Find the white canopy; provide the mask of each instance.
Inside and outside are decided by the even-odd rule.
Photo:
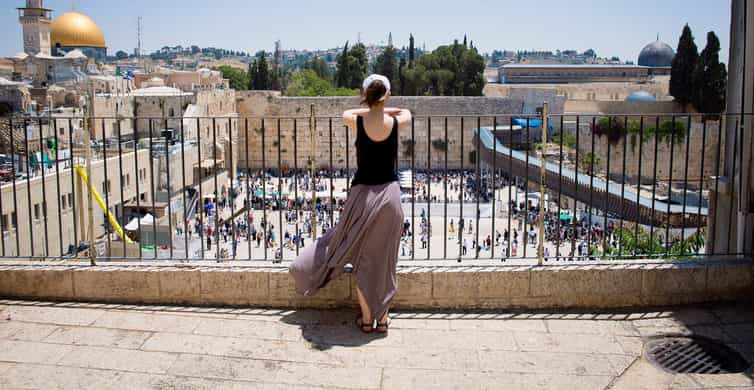
[[[147,213],[145,216],[139,219],[134,217],[127,225],[125,225],[124,229],[130,231],[137,231],[140,225],[149,225],[153,224],[154,220],[153,216],[151,214]]]

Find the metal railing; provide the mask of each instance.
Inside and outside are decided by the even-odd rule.
[[[355,172],[354,132],[343,125],[340,117],[313,115],[306,116],[266,117],[123,118],[96,117],[87,131],[73,126],[84,118],[16,117],[0,119],[0,224],[3,236],[0,245],[1,259],[50,259],[95,257],[102,260],[208,260],[289,261],[321,234],[336,225]],[[743,137],[742,114],[715,116],[683,113],[626,115],[578,114],[548,114],[541,115],[415,116],[409,128],[400,131],[398,161],[405,219],[399,256],[401,260],[487,260],[509,264],[560,263],[577,261],[743,255],[738,253],[715,253],[708,241],[718,224],[710,224],[710,195],[720,191],[727,123],[735,122],[734,149]],[[85,165],[88,152],[93,191],[81,182],[75,167]],[[101,198],[102,208],[94,208],[91,217],[85,204],[89,196]],[[107,221],[108,210],[119,226]],[[88,225],[93,225],[94,237],[88,237]]]

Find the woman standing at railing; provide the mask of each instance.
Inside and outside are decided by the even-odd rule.
[[[411,114],[408,110],[384,107],[390,96],[390,82],[385,76],[372,75],[363,81],[363,103],[369,108],[348,110],[343,113],[343,123],[356,132],[357,171],[345,206],[337,225],[326,233],[313,245],[307,247],[293,263],[290,269],[298,292],[308,296],[312,295],[342,273],[347,263],[351,263],[357,283],[357,292],[362,314],[355,322],[362,332],[368,333],[376,329],[373,321],[377,320],[376,331],[387,332],[389,324],[388,309],[397,288],[396,266],[401,237],[403,218],[397,172],[398,130],[411,122]]]

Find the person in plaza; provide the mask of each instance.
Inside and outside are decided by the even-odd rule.
[[[365,334],[374,331],[387,332],[389,325],[388,309],[397,288],[397,262],[404,216],[401,205],[397,171],[398,143],[398,130],[411,123],[411,113],[406,109],[386,108],[385,104],[390,96],[390,82],[385,76],[371,75],[363,81],[363,103],[369,108],[348,110],[343,113],[343,123],[355,132],[357,161],[357,169],[348,198],[338,223],[314,244],[307,247],[289,268],[298,292],[309,297],[345,271],[345,265],[350,262],[357,284],[356,289],[362,313],[356,320],[357,327]]]

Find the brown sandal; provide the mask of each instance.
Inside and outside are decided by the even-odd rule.
[[[377,322],[376,327],[377,332],[383,333],[387,333],[390,325],[391,321],[390,317],[387,317],[387,321],[383,323]]]
[[[373,321],[369,323],[364,323],[361,317],[362,316],[360,316],[356,318],[355,323],[362,333],[368,334],[374,331]]]

